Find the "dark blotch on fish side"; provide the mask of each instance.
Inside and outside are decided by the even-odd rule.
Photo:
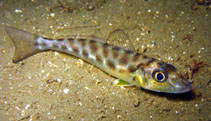
[[[50,41],[55,39],[44,37],[43,37],[43,39],[50,40]]]
[[[94,40],[90,40],[90,44],[96,43],[96,41]]]
[[[66,50],[67,48],[65,44],[61,44],[61,49],[62,49]]]
[[[100,63],[102,63],[102,61],[103,61],[101,56],[97,54],[96,56],[96,60]]]
[[[149,57],[145,55],[141,56],[145,59]]]
[[[87,57],[89,56],[87,55],[89,55],[87,50],[85,49],[83,49],[82,54]]]
[[[76,46],[72,46],[74,52],[79,53],[79,48]]]
[[[68,38],[67,40],[70,42],[74,42],[74,38]]]
[[[112,52],[113,58],[116,59],[118,58],[119,54],[119,50],[121,50],[121,48],[116,46],[112,48],[113,51]]]
[[[57,39],[57,41],[64,41],[64,39]]]
[[[68,38],[70,39],[66,39],[69,41],[70,47],[73,47],[74,45],[74,39],[72,38]]]
[[[108,61],[107,59],[107,63],[108,67],[112,68],[110,69],[115,69],[116,68],[114,62],[113,61],[109,59]]]
[[[117,46],[115,46],[114,45],[113,50],[118,50],[116,51],[121,50],[121,48]]]
[[[54,48],[58,48],[57,42],[56,44],[54,41],[53,46]]]
[[[85,47],[86,45],[87,40],[85,39],[78,39],[78,42],[82,45],[80,46]]]
[[[90,43],[90,47],[91,53],[96,53],[98,49],[96,42],[91,40]]]
[[[120,66],[121,65],[125,65],[128,64],[129,58],[128,53],[124,53],[126,54],[123,54],[119,61]]]
[[[135,72],[137,69],[137,67],[133,65],[131,65],[128,67],[128,71],[131,72]]]
[[[133,54],[135,52],[131,50],[125,50],[125,52],[129,54]]]
[[[108,57],[108,49],[109,45],[105,43],[104,45],[103,43],[103,55],[104,57]]]

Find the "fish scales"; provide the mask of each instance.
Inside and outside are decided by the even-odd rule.
[[[39,36],[35,34],[18,29],[11,27],[6,27],[6,31],[13,42],[16,48],[15,53],[13,57],[13,62],[16,63],[24,59],[42,51],[51,50],[60,52],[75,56],[84,60],[94,65],[100,69],[118,79],[115,83],[118,86],[134,86],[157,92],[172,93],[184,93],[192,90],[191,83],[181,75],[173,65],[164,62],[147,56],[143,54],[139,53],[116,46],[111,45],[99,40],[95,39],[90,39],[77,37],[73,38],[61,39],[52,39],[44,37]]]

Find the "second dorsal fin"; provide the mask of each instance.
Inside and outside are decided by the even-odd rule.
[[[125,49],[134,51],[135,53],[135,49],[131,41],[127,35],[124,31],[120,29],[115,29],[117,30],[112,31],[109,35],[106,40],[106,43],[116,46],[118,46]]]

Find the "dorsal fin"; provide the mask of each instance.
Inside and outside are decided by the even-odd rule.
[[[106,40],[106,43],[116,46],[118,46],[125,49],[134,51],[135,53],[135,49],[131,41],[127,35],[124,31],[120,29],[115,29],[117,30],[112,31],[109,35]]]

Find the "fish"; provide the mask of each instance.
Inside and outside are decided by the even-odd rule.
[[[188,92],[192,90],[192,86],[191,82],[182,76],[182,74],[172,65],[162,61],[131,50],[110,44],[95,38],[95,39],[83,37],[77,37],[58,39],[53,39],[40,36],[36,34],[12,27],[6,25],[6,31],[9,37],[15,45],[15,52],[11,62],[17,63],[31,56],[40,52],[47,51],[55,51],[67,54],[73,56],[77,57],[91,64],[100,69],[106,73],[118,79],[114,80],[114,85],[119,86],[135,86],[135,87],[160,93],[166,93],[177,94],[184,93]]]

